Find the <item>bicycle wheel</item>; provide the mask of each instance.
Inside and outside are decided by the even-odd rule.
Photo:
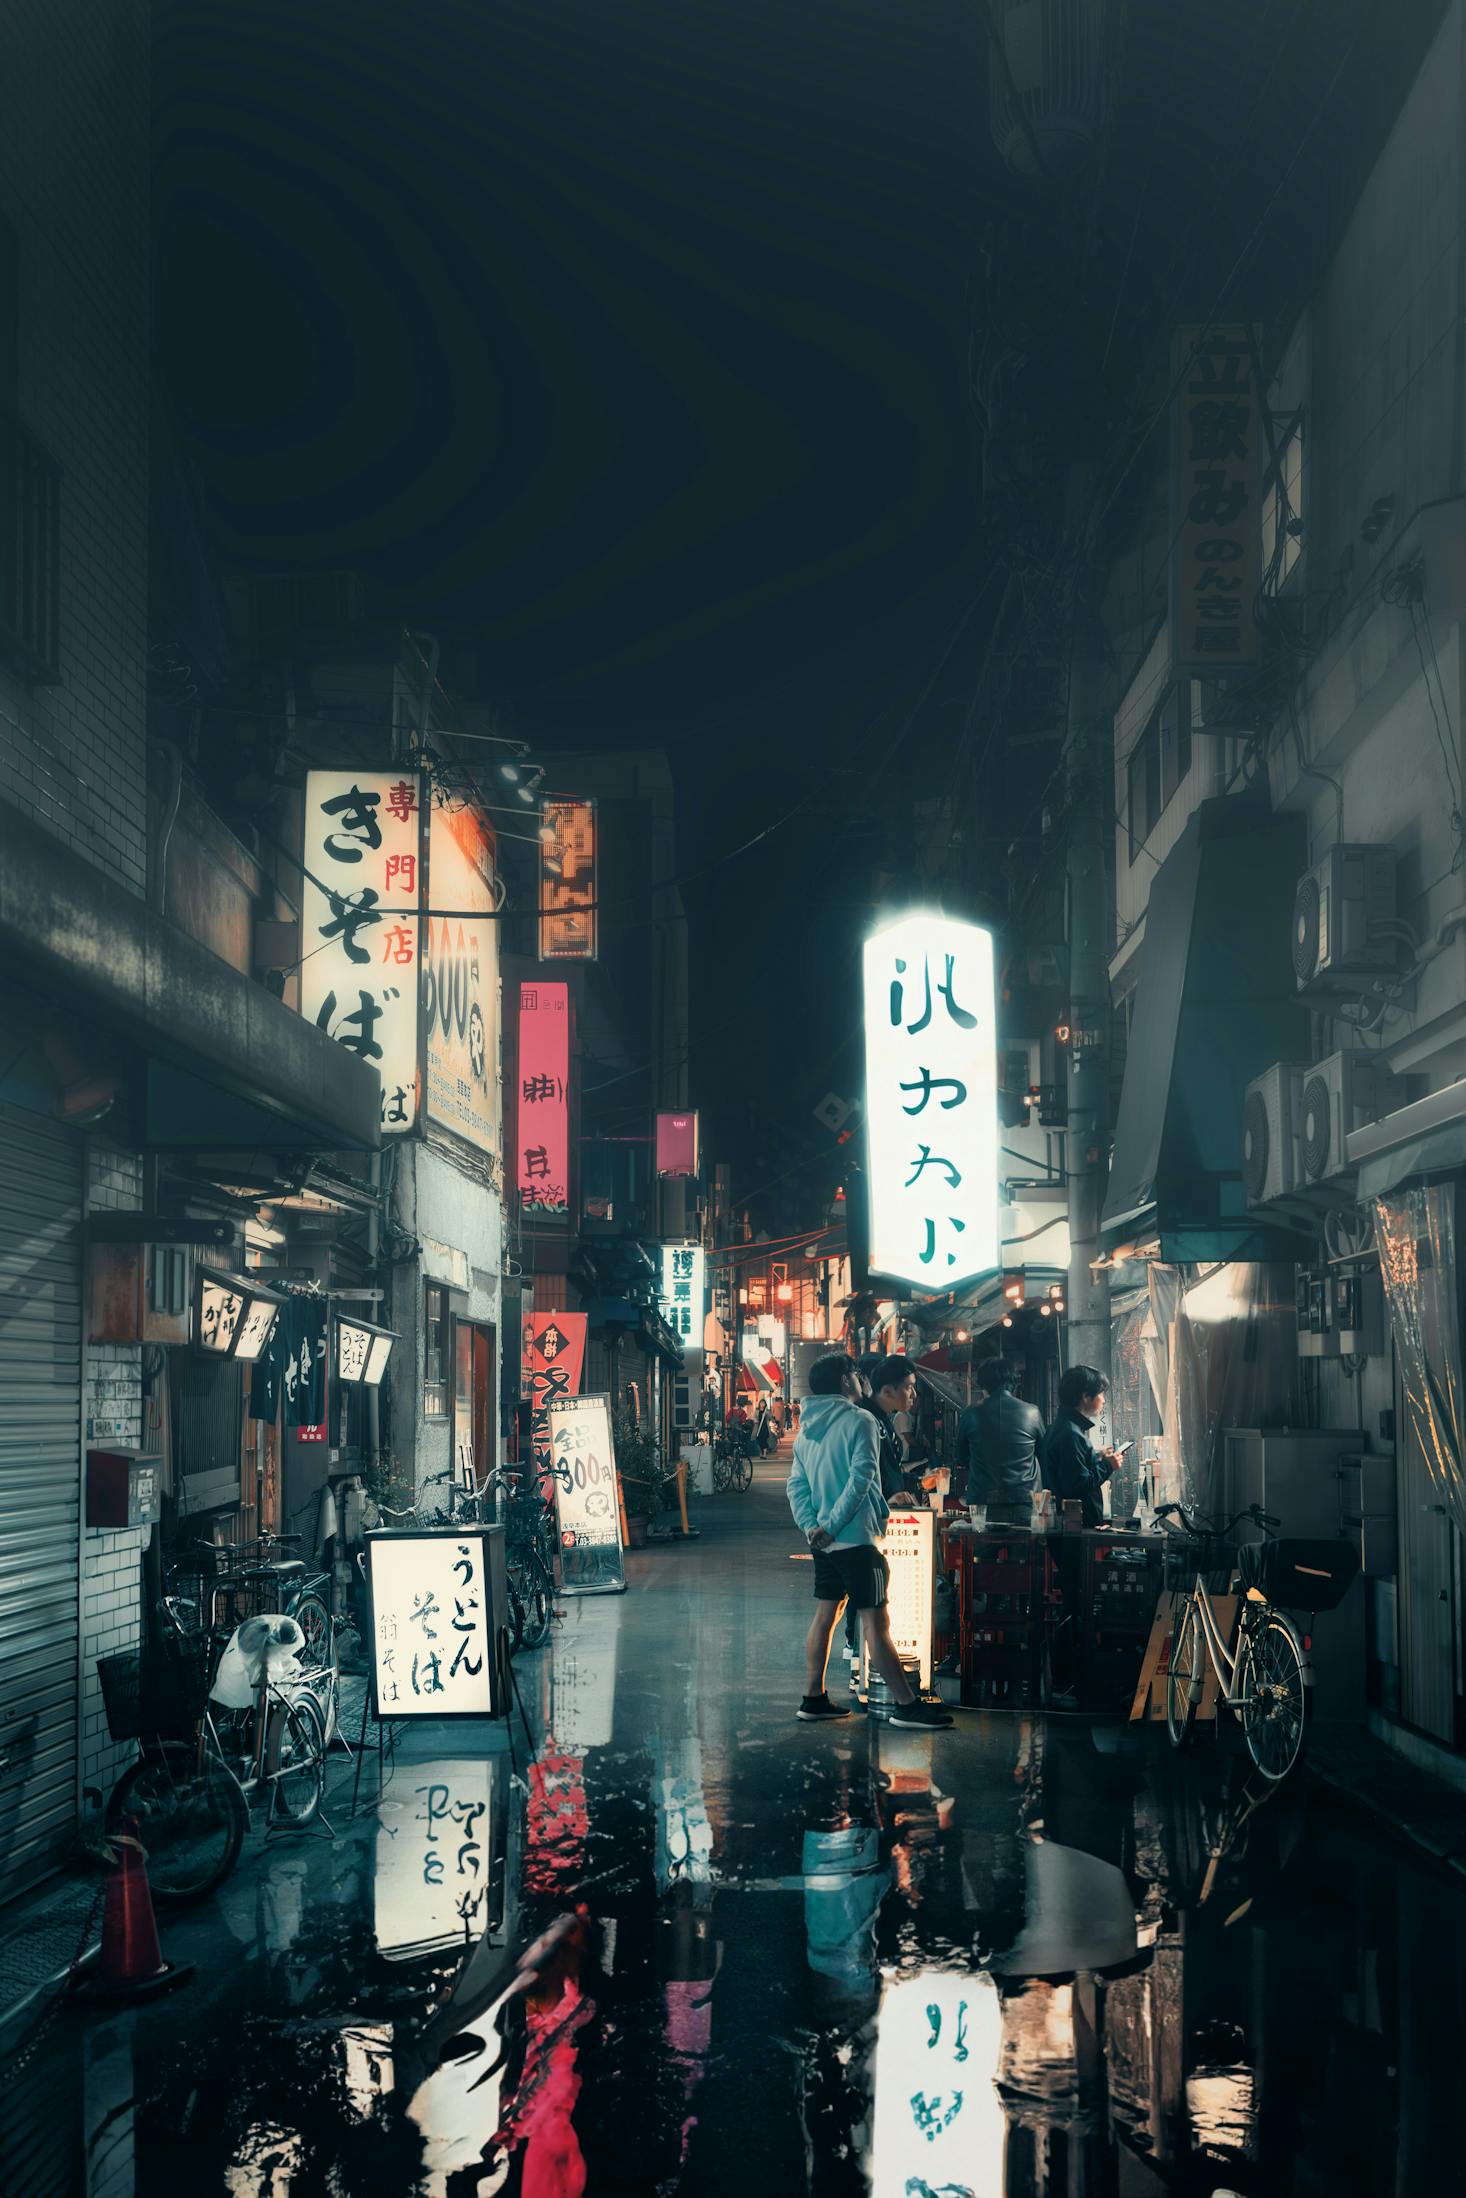
[[[104,1818],[109,1836],[120,1832],[127,1817],[136,1820],[147,1863],[150,1889],[155,1900],[179,1905],[205,1897],[227,1877],[238,1857],[248,1819],[247,1803],[237,1780],[217,1756],[207,1753],[200,1768],[196,1742],[155,1743],[121,1778],[109,1797]]]
[[[731,1485],[735,1492],[745,1492],[751,1487],[753,1478],[753,1460],[750,1454],[741,1453],[732,1460]]]
[[[511,1566],[506,1574],[509,1609],[510,1654],[516,1654],[523,1646],[525,1618],[525,1607],[521,1589],[519,1568]]]
[[[1192,1737],[1202,1684],[1204,1651],[1201,1626],[1194,1603],[1188,1601],[1174,1629],[1166,1682],[1166,1717],[1168,1736],[1173,1748],[1182,1749]]]
[[[302,1667],[312,1671],[323,1671],[331,1666],[335,1657],[334,1628],[327,1604],[319,1594],[311,1591],[300,1594],[288,1613],[300,1627],[306,1639],[298,1657]]]
[[[540,1554],[537,1550],[528,1561],[520,1580],[522,1622],[516,1646],[532,1650],[542,1645],[549,1634],[553,1616],[554,1592],[553,1583],[546,1571]]]
[[[1271,1611],[1244,1634],[1238,1669],[1239,1716],[1249,1751],[1260,1775],[1275,1783],[1285,1778],[1302,1758],[1312,1693],[1304,1678],[1304,1654],[1291,1623],[1278,1612]]]
[[[272,1702],[266,1752],[266,1770],[272,1776],[273,1816],[295,1828],[306,1828],[319,1812],[324,1788],[326,1735],[322,1710],[311,1694],[302,1693],[284,1702]]]

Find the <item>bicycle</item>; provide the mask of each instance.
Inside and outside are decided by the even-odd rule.
[[[482,1494],[505,1497],[506,1571],[510,1601],[512,1650],[538,1648],[548,1636],[555,1611],[555,1555],[558,1544],[558,1528],[552,1499],[540,1490],[523,1487],[522,1477],[498,1468],[487,1477]],[[570,1485],[566,1468],[551,1466],[548,1473]]]
[[[297,1622],[273,1614],[243,1620],[216,1663],[208,1644],[173,1628],[154,1654],[151,1711],[143,1704],[143,1661],[138,1650],[100,1661],[99,1668],[112,1738],[137,1738],[142,1752],[113,1788],[103,1814],[109,1835],[133,1820],[146,1849],[152,1894],[160,1901],[182,1904],[201,1899],[223,1882],[236,1864],[256,1794],[269,1793],[269,1824],[304,1830],[321,1812],[330,1729],[335,1719],[335,1670],[305,1671],[299,1660],[304,1640]],[[243,1679],[225,1668],[236,1650]],[[180,1729],[191,1709],[194,1729],[186,1738]],[[273,1630],[289,1626],[295,1639]],[[220,1702],[217,1723],[210,1702]]]
[[[304,1538],[299,1533],[265,1534],[251,1543],[235,1545],[196,1543],[192,1561],[187,1556],[171,1568],[164,1600],[170,1620],[188,1631],[212,1635],[224,1628],[221,1608],[231,1610],[236,1622],[255,1615],[288,1615],[300,1626],[305,1642],[300,1661],[311,1671],[335,1667],[335,1631],[330,1609],[331,1580],[325,1571],[309,1572],[298,1554],[275,1555],[298,1548]],[[178,1593],[178,1583],[191,1580],[196,1583],[194,1596]]]
[[[719,1433],[713,1441],[711,1464],[713,1493],[745,1492],[751,1487],[753,1476],[753,1452],[746,1440]]]
[[[1305,1747],[1314,1683],[1308,1645],[1279,1604],[1316,1613],[1337,1607],[1358,1569],[1358,1553],[1343,1542],[1279,1540],[1281,1521],[1252,1504],[1220,1528],[1174,1502],[1156,1507],[1156,1520],[1180,1519],[1167,1555],[1167,1585],[1185,1590],[1185,1600],[1175,1617],[1166,1682],[1166,1724],[1171,1746],[1181,1750],[1192,1738],[1208,1665],[1217,1680],[1220,1700],[1239,1720],[1254,1766],[1265,1779],[1279,1783],[1296,1768]],[[1242,1595],[1235,1651],[1223,1641],[1207,1590],[1207,1574],[1234,1560]],[[1232,1552],[1228,1539],[1243,1520],[1250,1520],[1266,1539]]]

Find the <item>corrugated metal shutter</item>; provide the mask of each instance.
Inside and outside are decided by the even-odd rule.
[[[79,1139],[42,1117],[0,1104],[0,1901],[34,1882],[61,1859],[75,1828],[78,1767],[78,1698],[82,1161]]]

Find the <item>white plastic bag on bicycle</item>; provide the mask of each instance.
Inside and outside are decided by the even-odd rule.
[[[298,1655],[305,1645],[304,1633],[294,1619],[283,1615],[258,1615],[245,1620],[235,1630],[222,1655],[209,1697],[226,1709],[251,1710],[257,1700],[262,1675],[273,1685],[288,1690],[292,1682],[305,1682]]]

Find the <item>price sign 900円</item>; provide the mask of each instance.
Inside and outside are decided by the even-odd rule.
[[[566,1593],[620,1592],[625,1589],[615,1462],[609,1398],[602,1394],[552,1400],[549,1409],[550,1446],[555,1475],[555,1498],[559,1535],[562,1590]]]

